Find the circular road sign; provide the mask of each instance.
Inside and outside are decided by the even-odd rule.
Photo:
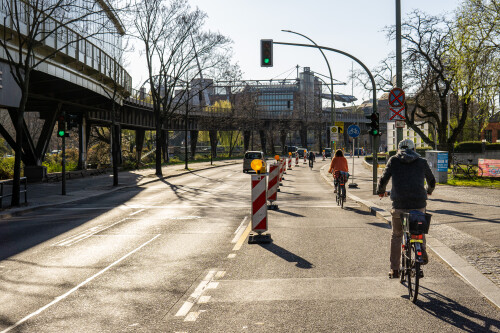
[[[358,137],[360,134],[360,127],[356,125],[353,124],[348,127],[348,135],[353,138]]]
[[[400,107],[404,106],[405,98],[405,92],[400,88],[395,87],[397,88],[394,88],[390,91],[388,101],[390,105],[391,106],[397,108],[395,107]]]

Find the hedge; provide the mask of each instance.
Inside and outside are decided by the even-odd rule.
[[[430,147],[418,147],[420,148],[416,148],[416,152],[420,155],[424,157],[425,157],[425,153],[427,150],[431,150],[434,148]],[[389,153],[389,158],[397,153],[397,150],[390,150]]]

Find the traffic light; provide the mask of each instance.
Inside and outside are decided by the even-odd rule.
[[[58,127],[57,136],[60,137],[65,137],[69,136],[66,129],[66,122],[65,115],[63,112],[58,118]]]
[[[273,42],[270,38],[265,40],[261,40],[261,67],[273,67]]]
[[[379,126],[379,114],[377,113],[372,113],[370,116],[370,121],[371,119],[370,125],[369,135],[375,136],[380,135]]]

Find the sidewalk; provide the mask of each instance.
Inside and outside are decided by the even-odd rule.
[[[482,189],[460,188],[444,185],[439,185],[428,202],[428,210],[433,216],[432,224],[427,239],[428,246],[432,251],[494,304],[500,308],[500,210],[498,203],[500,199],[500,191],[493,189]],[[372,170],[364,165],[364,158],[355,158],[354,181],[359,188],[347,188],[348,200],[356,201],[363,207],[387,223],[391,224],[391,202],[388,197],[380,200],[378,196],[373,195]],[[322,178],[333,186],[333,179],[331,174],[327,174],[328,165],[323,165],[321,169]],[[348,158],[350,170],[352,168],[352,159]],[[382,169],[378,169],[378,177],[382,174]],[[386,188],[391,188],[390,182]]]
[[[241,164],[241,159],[234,160],[214,161],[212,166],[209,162],[193,163],[189,163],[189,171],[184,169],[184,164],[164,166],[162,169],[163,177],[159,178],[155,175],[155,169],[145,169],[119,172],[118,179],[120,184],[114,188],[113,184],[113,174],[109,173],[81,178],[66,180],[66,195],[62,195],[62,181],[46,183],[33,183],[28,184],[28,204],[20,207],[11,208],[7,208],[0,212],[0,219],[8,218],[38,209],[77,201],[86,198],[98,196],[116,191],[127,187],[144,185],[162,179],[178,176],[194,171],[236,164]],[[10,198],[5,198],[3,204],[6,206],[10,205]],[[11,193],[10,187],[5,189],[5,193]],[[20,202],[25,200],[23,195]]]

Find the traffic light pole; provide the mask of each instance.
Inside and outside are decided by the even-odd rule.
[[[376,86],[375,81],[373,76],[367,67],[358,59],[350,54],[340,50],[322,46],[306,44],[289,43],[281,42],[277,42],[273,41],[273,44],[295,46],[304,47],[315,48],[323,50],[327,50],[341,54],[346,56],[352,59],[358,63],[367,73],[370,79],[372,84],[373,98],[373,113],[378,114],[377,105],[376,90]],[[373,177],[372,181],[373,189],[373,194],[376,195],[377,179],[377,175],[378,161],[377,157],[378,143],[378,135],[373,136],[372,144],[373,154]]]
[[[396,86],[402,89],[402,56],[401,35],[401,0],[396,0]],[[398,127],[396,130],[396,150],[399,142],[403,140],[403,128]]]
[[[66,160],[65,151],[65,136],[62,136],[62,195],[66,195],[66,175],[65,164]]]

